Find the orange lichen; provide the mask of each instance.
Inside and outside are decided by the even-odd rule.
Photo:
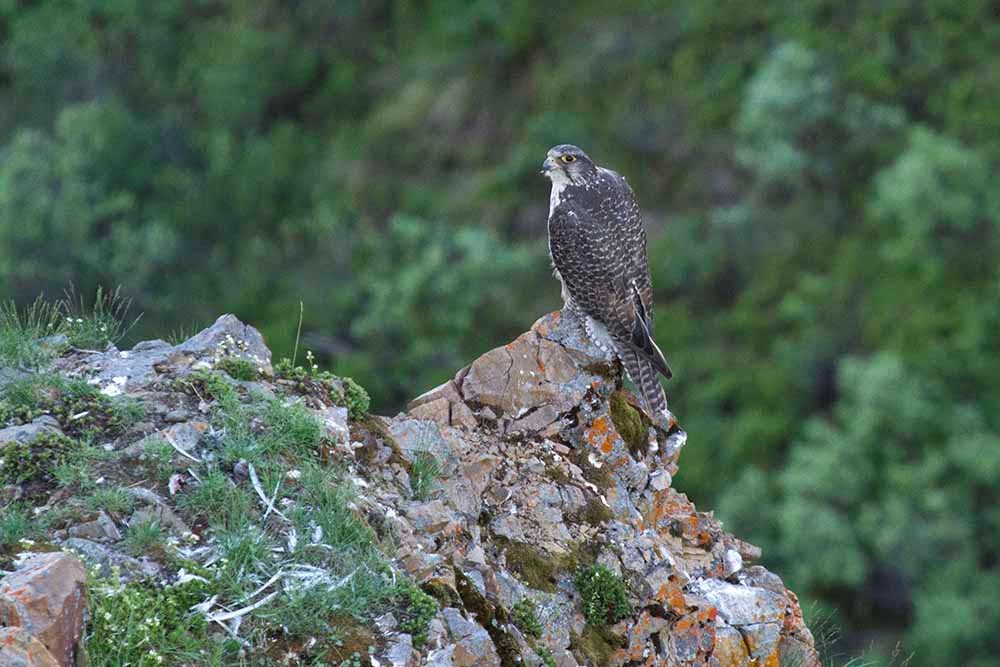
[[[594,420],[590,428],[587,429],[584,435],[588,442],[605,454],[610,454],[614,447],[617,437],[617,433],[610,423],[610,419],[605,414]]]

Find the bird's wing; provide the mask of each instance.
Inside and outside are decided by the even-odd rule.
[[[617,201],[615,221],[619,232],[613,236],[621,243],[619,251],[624,259],[622,272],[628,299],[634,310],[634,316],[630,320],[631,324],[629,344],[668,379],[673,375],[664,356],[653,339],[653,300],[646,245],[646,236],[639,207],[634,194],[624,177],[608,169],[608,175],[617,194],[613,199]]]
[[[550,247],[554,263],[575,304],[606,327],[610,335],[621,345],[627,345],[668,378],[673,374],[651,336],[651,316],[648,309],[651,299],[642,292],[649,289],[648,271],[645,267],[644,240],[642,257],[633,256],[628,237],[628,230],[621,227],[622,206],[628,202],[620,202],[618,206],[603,208],[595,214],[573,203],[562,204],[553,211],[549,221]],[[639,260],[646,274],[645,281],[637,279],[635,265]]]

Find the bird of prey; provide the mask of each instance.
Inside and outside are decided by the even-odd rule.
[[[619,359],[639,391],[651,417],[667,417],[667,401],[657,374],[670,378],[672,373],[662,353],[652,338],[652,293],[646,248],[646,237],[635,195],[623,176],[595,164],[585,152],[576,146],[565,144],[550,148],[541,170],[552,182],[548,223],[549,247],[555,275],[561,282],[565,308],[581,316],[588,337],[606,353]]]

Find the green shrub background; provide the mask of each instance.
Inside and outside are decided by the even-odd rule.
[[[0,0],[0,291],[25,305],[42,292],[57,298],[71,281],[82,295],[119,283],[144,314],[131,339],[193,331],[229,311],[261,328],[277,354],[291,354],[301,300],[305,304],[302,345],[370,391],[374,411],[391,413],[489,348],[505,342],[560,303],[546,253],[547,184],[536,172],[548,146],[571,141],[628,176],[646,213],[656,297],[656,335],[677,373],[667,390],[691,437],[676,485],[766,550],[764,561],[820,611],[836,610],[846,649],[889,653],[898,640],[915,653],[911,666],[996,666],[1000,620],[1000,268],[1000,20],[992,1],[760,2],[564,2],[560,0],[214,2],[205,0]]]

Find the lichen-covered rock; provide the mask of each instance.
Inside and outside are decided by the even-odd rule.
[[[2,627],[0,631],[0,664],[4,667],[63,667],[40,641],[23,628],[19,627]]]
[[[71,667],[74,663],[83,630],[84,612],[86,607],[85,572],[80,560],[68,554],[57,552],[36,555],[23,562],[20,568],[0,581],[0,625],[22,628],[44,646],[59,665]],[[30,642],[24,643],[19,641],[28,657],[32,651]],[[38,656],[41,665],[45,661]]]
[[[620,370],[587,341],[573,315],[554,312],[511,343],[486,353],[448,382],[411,401],[408,412],[386,422],[395,450],[408,470],[420,456],[433,455],[443,469],[431,498],[414,503],[390,488],[373,489],[376,503],[393,511],[399,565],[442,602],[439,618],[448,635],[416,652],[427,665],[489,664],[636,665],[743,667],[770,664],[794,652],[804,667],[820,665],[794,596],[775,575],[748,563],[760,557],[760,550],[728,534],[710,514],[701,513],[672,484],[686,436],[673,417],[654,425],[623,386]],[[601,563],[628,582],[632,615],[611,626],[597,627],[587,624],[573,576],[581,565]],[[380,663],[399,661],[384,654]]]

